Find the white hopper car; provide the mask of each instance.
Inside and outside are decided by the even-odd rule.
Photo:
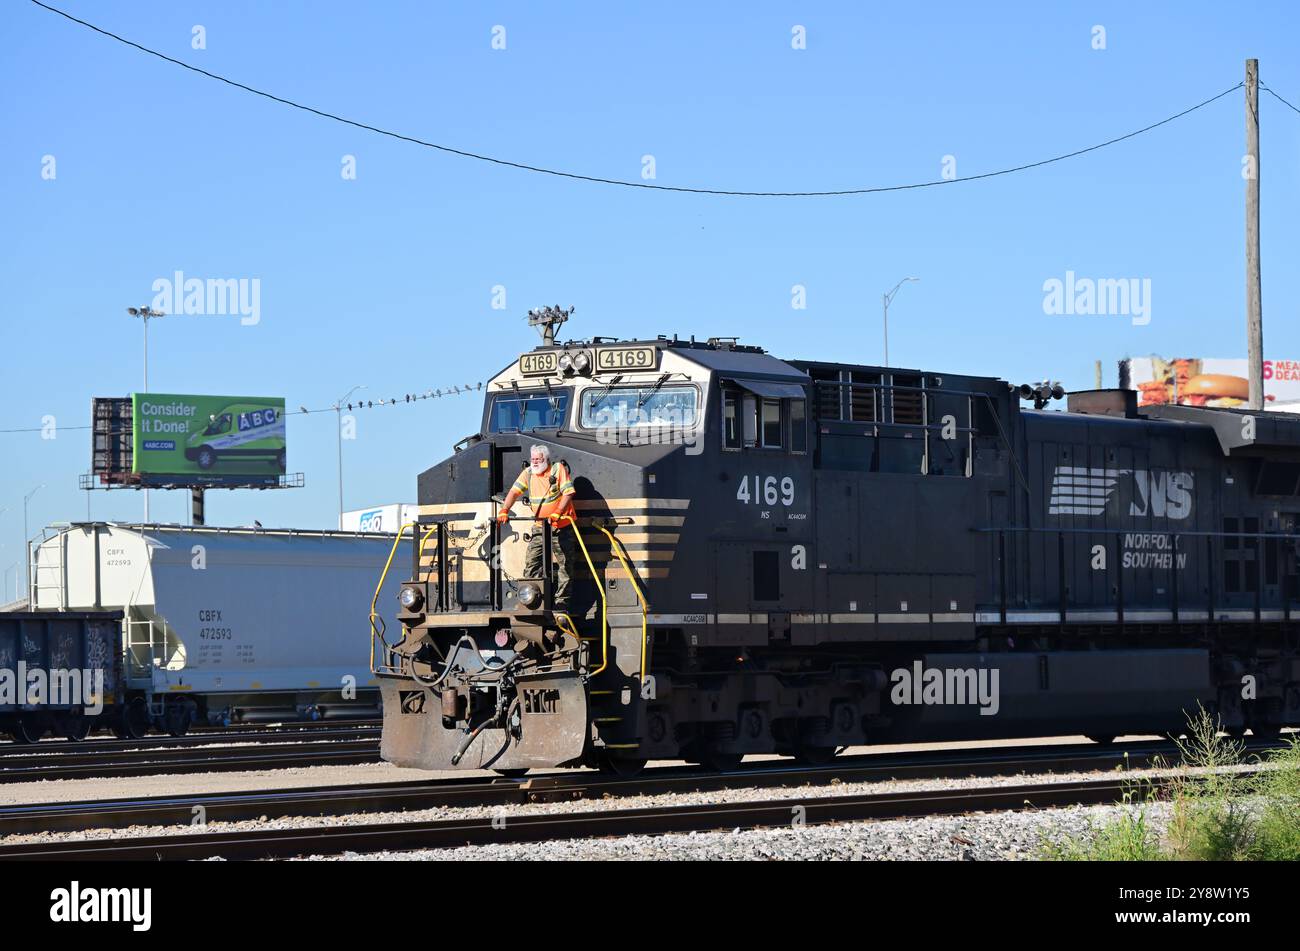
[[[141,525],[89,522],[50,528],[32,547],[31,607],[38,612],[122,611],[120,639],[121,686],[96,719],[125,736],[139,736],[152,727],[178,735],[194,723],[218,724],[258,719],[373,714],[378,701],[368,653],[371,601],[382,620],[396,614],[400,572],[390,572],[376,599],[376,588],[389,557],[411,559],[409,537],[394,551],[394,534]],[[38,735],[43,725],[38,712],[27,718]]]

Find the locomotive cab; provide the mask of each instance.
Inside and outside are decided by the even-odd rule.
[[[420,475],[414,563],[401,593],[400,638],[375,630],[375,666],[385,698],[384,757],[396,763],[427,768],[491,768],[504,771],[587,762],[621,770],[639,767],[645,697],[652,695],[650,613],[656,585],[669,578],[689,503],[687,461],[702,453],[708,435],[704,411],[716,387],[713,371],[684,356],[665,340],[619,344],[598,340],[591,343],[546,344],[522,356],[489,382],[480,431],[459,443],[453,456]],[[531,446],[541,444],[573,474],[575,518],[557,525],[535,519],[536,501],[517,500],[503,525],[497,520],[510,487],[525,469]],[[571,535],[573,592],[569,611],[557,611],[551,537],[556,531]],[[526,577],[525,554],[531,535],[543,535],[542,577]]]

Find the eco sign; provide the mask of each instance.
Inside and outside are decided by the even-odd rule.
[[[174,482],[201,484],[238,484],[275,485],[286,470],[284,398],[133,394],[133,469],[145,483]]]

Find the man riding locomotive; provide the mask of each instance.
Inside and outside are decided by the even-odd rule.
[[[575,490],[571,474],[563,462],[551,462],[549,448],[543,445],[533,445],[530,450],[530,465],[523,470],[506,495],[497,518],[499,523],[506,524],[515,501],[522,496],[531,509],[535,523],[526,548],[524,577],[539,581],[543,575],[545,533],[543,523],[549,521],[551,528],[552,557],[557,569],[558,581],[554,596],[554,611],[568,613],[575,545],[570,521],[575,518],[573,505]]]

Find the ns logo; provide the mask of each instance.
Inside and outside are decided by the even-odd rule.
[[[1111,501],[1118,494],[1127,497],[1128,506],[1118,510],[1132,517],[1148,516],[1178,520],[1188,519],[1193,512],[1194,473],[1182,471],[1059,466],[1054,470],[1048,515],[1073,515],[1096,516],[1103,515]],[[1130,492],[1118,493],[1121,485],[1131,485]]]
[[[1192,513],[1193,474],[1188,472],[1156,472],[1145,470],[1133,470],[1135,493],[1128,512],[1132,516],[1151,515],[1158,518],[1187,519]]]

